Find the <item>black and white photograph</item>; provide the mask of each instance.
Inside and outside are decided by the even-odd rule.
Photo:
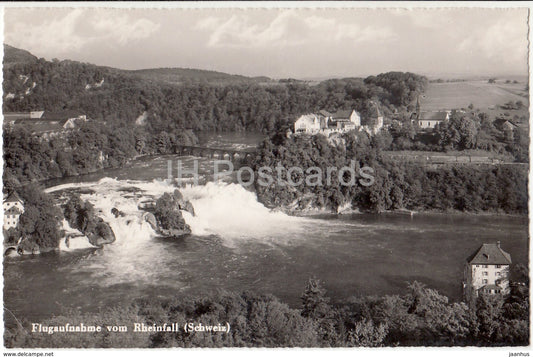
[[[3,356],[60,356],[97,348],[96,353],[127,355],[127,350],[182,353],[207,348],[209,353],[266,349],[271,353],[316,349],[315,353],[406,353],[426,354],[441,350],[469,355],[530,356],[529,231],[530,94],[529,89],[530,3],[480,2],[455,4],[432,2],[302,2],[62,3],[2,3],[3,23],[2,86],[3,294]]]

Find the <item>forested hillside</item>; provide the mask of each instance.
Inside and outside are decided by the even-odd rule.
[[[219,85],[236,84],[246,84],[261,83],[276,82],[267,77],[248,77],[240,75],[235,75],[214,71],[184,68],[158,68],[154,69],[147,69],[127,71],[118,70],[126,74],[130,74],[140,78],[157,82],[165,82],[171,84],[177,84],[181,85],[198,83]]]
[[[66,109],[78,110],[95,120],[131,125],[145,112],[148,129],[155,131],[189,128],[195,130],[246,131],[259,131],[270,133],[277,128],[286,126],[300,114],[321,109],[332,110],[354,108],[364,112],[371,98],[382,102],[385,112],[401,110],[426,86],[427,78],[409,73],[388,73],[365,79],[355,78],[328,81],[312,86],[302,83],[281,82],[257,84],[258,79],[215,73],[208,77],[205,71],[183,70],[178,69],[162,70],[125,71],[78,62],[39,59],[34,61],[18,61],[19,56],[12,54],[18,50],[5,46],[4,91],[4,111],[50,110],[55,111]],[[188,81],[176,81],[176,75],[187,71]],[[235,78],[246,79],[243,83],[235,82]],[[215,83],[210,83],[207,77],[214,79]],[[196,75],[196,84],[191,77]]]
[[[421,210],[509,213],[527,214],[527,203],[528,167],[524,165],[450,165],[433,168],[422,165],[412,165],[407,162],[388,160],[383,156],[383,148],[391,144],[385,131],[371,137],[365,132],[348,132],[341,136],[342,145],[336,145],[321,135],[294,135],[288,138],[279,133],[259,144],[258,158],[252,163],[258,178],[265,167],[275,174],[278,166],[285,168],[279,176],[267,186],[258,181],[254,183],[259,201],[270,207],[281,207],[296,211],[319,208],[337,212],[341,207],[364,211],[377,212],[402,209]],[[328,168],[340,168],[351,166],[351,160],[355,161],[355,171],[357,178],[352,185],[341,185],[338,170],[331,173],[331,185],[328,181]],[[372,170],[365,172],[376,180],[370,185],[360,184],[359,178],[366,178],[358,173],[358,169],[365,166]],[[284,183],[310,179],[316,172],[320,173],[307,184],[291,185]],[[288,172],[291,167],[299,167],[303,172]],[[349,180],[349,174],[345,174],[344,182]],[[307,171],[317,167],[319,171]]]

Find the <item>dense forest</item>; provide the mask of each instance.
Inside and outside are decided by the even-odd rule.
[[[141,71],[125,71],[71,61],[47,61],[43,59],[29,58],[23,61],[17,56],[7,56],[15,62],[5,62],[4,73],[4,112],[37,110],[58,111],[65,109],[81,111],[93,120],[119,124],[123,126],[133,126],[137,118],[146,113],[146,125],[150,131],[157,132],[185,128],[196,130],[240,131],[259,131],[270,133],[294,120],[294,116],[321,109],[331,110],[354,108],[362,112],[366,110],[370,99],[380,100],[386,111],[396,111],[407,106],[427,85],[427,78],[410,73],[392,72],[366,78],[355,78],[325,81],[315,86],[297,82],[256,83],[255,78],[241,83],[229,80],[221,86],[218,75],[216,85],[207,81],[196,83],[171,83],[162,76],[163,70]],[[8,47],[7,52],[14,51]]]
[[[527,267],[517,265],[514,270],[514,282],[509,297],[483,295],[471,306],[451,301],[440,293],[417,282],[410,283],[403,295],[352,297],[346,301],[333,303],[329,299],[323,284],[311,278],[303,290],[300,308],[292,308],[271,295],[260,295],[248,292],[238,293],[222,293],[201,298],[149,299],[140,299],[125,307],[108,308],[98,313],[82,314],[77,310],[43,321],[43,326],[58,326],[83,324],[102,326],[102,332],[92,333],[28,333],[31,327],[29,322],[24,321],[5,330],[4,339],[6,347],[31,348],[55,348],[59,347],[84,348],[107,348],[226,347],[370,347],[393,346],[524,346],[529,344],[529,281]],[[149,326],[167,323],[178,323],[180,328],[178,332],[133,332],[134,324],[141,322]],[[205,325],[230,324],[230,332],[184,332],[183,327],[186,322]],[[108,332],[105,326],[127,326],[128,332]]]
[[[174,153],[176,145],[191,145],[197,143],[197,137],[189,130],[182,130],[162,131],[154,134],[141,127],[120,127],[116,125],[105,125],[95,122],[87,122],[80,125],[77,129],[64,132],[63,135],[44,140],[37,136],[33,135],[24,127],[5,128],[4,133],[4,191],[9,191],[21,185],[29,182],[93,172],[100,169],[122,167],[131,159],[139,155],[167,154]]]
[[[298,114],[321,109],[333,110],[355,108],[364,113],[369,107],[370,100],[379,100],[387,112],[402,110],[426,87],[427,78],[410,73],[392,72],[364,79],[356,78],[326,81],[314,86],[298,82],[258,83],[258,79],[245,80],[237,75],[238,82],[231,76],[223,86],[219,82],[227,77],[207,72],[202,76],[215,78],[215,84],[208,81],[176,83],[167,79],[167,73],[197,73],[192,70],[173,71],[167,70],[142,71],[142,75],[134,71],[125,71],[76,62],[38,59],[26,52],[7,46],[4,61],[4,112],[39,110],[58,112],[69,109],[83,113],[91,120],[80,127],[46,141],[20,126],[6,127],[4,133],[5,185],[9,188],[29,181],[81,174],[109,167],[120,167],[136,155],[172,153],[176,144],[189,144],[197,142],[193,131],[213,130],[222,131],[258,131],[269,133],[287,129]]]
[[[287,137],[281,133],[273,136],[260,144],[258,157],[251,163],[255,171],[255,177],[259,177],[261,168],[268,168],[275,173],[278,166],[284,167],[280,181],[277,177],[267,185],[258,180],[254,182],[259,201],[270,207],[282,207],[295,211],[319,208],[324,208],[335,211],[342,207],[375,212],[400,209],[448,211],[452,210],[474,212],[480,211],[527,214],[527,188],[528,170],[526,166],[518,165],[448,165],[437,168],[389,159],[383,155],[383,149],[388,147],[391,142],[390,134],[386,133],[370,136],[364,132],[349,132],[334,141],[320,135],[311,136],[301,135]],[[328,167],[339,169],[351,166],[351,160],[355,161],[356,175],[363,166],[370,168],[374,181],[369,187],[360,183],[361,176],[350,185],[339,185],[338,171],[331,172],[329,185],[327,175]],[[321,175],[319,184],[315,184],[287,185],[289,173],[291,182],[307,179],[314,173],[312,167],[319,167]],[[290,167],[300,167],[305,173],[299,172],[287,172]],[[343,181],[347,183],[350,178],[342,176]]]

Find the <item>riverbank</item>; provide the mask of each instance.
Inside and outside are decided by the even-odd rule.
[[[329,215],[330,216],[356,215],[361,214],[368,214],[387,215],[385,214],[415,216],[413,215],[441,216],[445,215],[450,216],[491,216],[508,217],[525,218],[530,217],[528,213],[521,214],[519,213],[509,213],[498,211],[470,211],[448,210],[434,210],[436,209],[418,210],[401,209],[395,210],[385,210],[377,212],[373,211],[368,211],[357,209],[344,209],[337,211],[325,208],[308,208],[300,210],[282,207],[272,208],[272,211],[276,212],[279,211],[291,216],[300,217],[309,217]]]

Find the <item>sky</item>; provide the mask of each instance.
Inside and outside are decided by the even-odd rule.
[[[5,8],[4,13],[4,42],[50,60],[54,58],[68,59],[125,69],[169,67],[196,68],[250,76],[264,75],[273,78],[314,78],[363,76],[390,71],[408,71],[428,75],[450,74],[491,75],[512,74],[527,75],[527,20],[528,12],[526,8],[502,9],[463,8],[433,9],[307,9],[303,8],[249,9],[123,9],[70,7],[72,8]]]

